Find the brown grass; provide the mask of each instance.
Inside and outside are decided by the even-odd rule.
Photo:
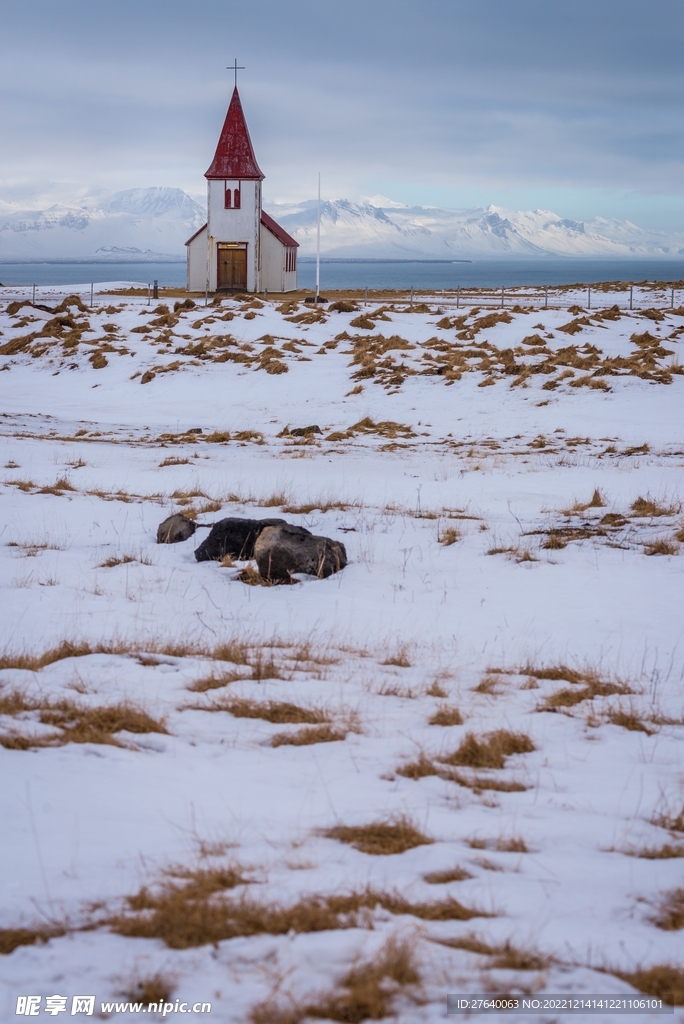
[[[684,928],[684,888],[679,888],[665,893],[658,909],[658,913],[653,922],[660,928],[669,931],[679,930]]]
[[[349,826],[339,825],[320,832],[325,836],[351,845],[360,852],[373,855],[390,855],[399,854],[421,845],[432,844],[434,840],[421,831],[407,817],[401,817],[393,821],[379,821],[359,826]]]
[[[647,556],[666,555],[677,555],[679,548],[678,544],[665,538],[658,538],[645,544],[644,548],[644,552]]]
[[[394,666],[407,668],[412,666],[409,656],[409,649],[407,645],[401,645],[396,651],[389,655],[382,663],[384,666]]]
[[[52,938],[63,936],[66,932],[65,928],[53,925],[41,925],[31,928],[22,928],[14,929],[8,928],[0,929],[0,955],[8,955],[18,947],[48,942]]]
[[[441,940],[442,944],[446,945],[451,948],[462,949],[480,955],[492,957],[491,967],[500,969],[517,970],[546,970],[551,962],[551,958],[529,949],[515,947],[508,939],[504,944],[492,945],[474,935],[470,934],[458,938]]]
[[[433,762],[422,751],[416,760],[405,764],[396,769],[396,774],[414,780],[418,780],[426,777],[437,776],[447,781],[451,781],[476,793],[489,790],[503,792],[524,792],[528,788],[523,784],[514,780],[505,780],[476,776],[466,776],[456,771],[450,770],[441,765]]]
[[[668,964],[662,964],[647,968],[639,968],[631,972],[609,971],[614,975],[629,983],[642,993],[659,998],[669,1005],[680,1006],[684,1005],[684,969]]]
[[[173,984],[171,980],[160,973],[155,974],[135,980],[122,994],[128,1001],[142,1003],[147,1006],[151,1003],[159,1004],[169,1002],[173,989]]]
[[[97,566],[100,568],[108,568],[115,567],[119,565],[132,563],[136,561],[136,557],[129,555],[124,555],[120,557],[111,556]]]
[[[160,468],[168,467],[169,466],[186,465],[191,464],[191,460],[187,458],[168,457],[163,460],[159,465]]]
[[[330,1020],[347,1024],[360,1024],[364,1021],[384,1019],[391,1014],[393,997],[401,987],[418,984],[420,978],[415,959],[415,948],[413,943],[391,938],[373,960],[355,965],[341,981],[344,992],[321,997],[315,1004],[306,1004],[305,1015],[310,1018]]]
[[[457,529],[452,527],[448,527],[441,531],[438,536],[438,542],[445,546],[450,546],[462,538],[461,532]]]
[[[642,732],[648,735],[652,735],[655,731],[648,727],[636,711],[632,710],[628,711],[618,709],[608,711],[608,720],[613,724],[622,727],[629,731]]]
[[[648,496],[646,498],[639,496],[630,507],[632,512],[635,517],[653,517],[672,516],[678,514],[681,510],[681,504],[665,505],[659,503]]]
[[[448,697],[448,693],[440,684],[438,680],[434,680],[430,687],[426,691],[426,695],[435,697],[440,698],[444,698]]]
[[[651,860],[684,858],[684,846],[678,846],[670,844],[665,844],[659,847],[646,847],[635,850],[628,849],[623,851],[626,855]]]
[[[680,832],[684,833],[684,806],[678,814],[666,813],[656,816],[652,821],[653,824],[671,831]]]
[[[439,706],[429,720],[430,725],[446,726],[463,725],[463,718],[459,709],[452,705],[443,704]]]
[[[272,723],[283,724],[316,724],[328,722],[330,717],[323,710],[312,708],[305,708],[289,702],[267,701],[258,701],[242,698],[226,698],[214,700],[211,704],[195,706],[199,710],[226,711],[234,717],[241,718],[261,719]]]
[[[16,691],[4,695],[0,701],[0,714],[14,715],[24,711],[39,711],[39,721],[62,731],[50,736],[35,736],[27,737],[20,734],[6,734],[0,736],[0,745],[10,749],[27,749],[38,746],[59,746],[70,742],[121,745],[114,737],[116,733],[124,731],[139,734],[168,732],[163,720],[154,719],[143,710],[128,702],[92,708],[80,706],[68,700],[39,702]]]
[[[188,690],[195,692],[203,692],[224,687],[236,681],[248,678],[244,673],[232,672],[219,674],[218,676],[213,674],[209,676],[200,678],[189,685]]]
[[[127,900],[128,910],[110,918],[108,922],[113,931],[126,936],[161,939],[170,948],[183,949],[217,942],[236,937],[262,934],[285,935],[291,932],[308,933],[358,927],[372,927],[372,912],[378,905],[394,915],[409,915],[428,921],[468,920],[489,915],[483,911],[465,906],[451,897],[422,903],[411,903],[399,894],[368,888],[346,894],[322,896],[311,895],[290,906],[260,902],[244,893],[236,898],[226,898],[225,892],[247,882],[238,868],[225,868],[223,874],[188,872],[185,885],[165,880],[155,893],[145,887]]]
[[[592,700],[597,697],[603,697],[618,694],[625,694],[631,692],[625,684],[617,683],[604,683],[586,673],[585,677],[586,685],[573,689],[563,689],[549,696],[537,707],[536,711],[556,711],[560,708],[566,708],[575,706],[587,700]],[[615,710],[612,714],[617,717],[624,716],[624,721],[615,721],[615,724],[623,724],[630,717],[626,714]]]
[[[480,739],[470,732],[466,735],[458,749],[450,755],[440,759],[443,763],[455,766],[500,769],[504,768],[507,757],[517,754],[529,753],[536,749],[530,737],[523,733],[514,733],[507,730],[497,730]]]
[[[501,693],[501,680],[499,676],[488,674],[481,679],[478,685],[473,688],[473,692],[495,696]]]
[[[325,742],[331,742],[342,741],[346,739],[347,731],[330,725],[300,729],[295,732],[278,733],[271,740],[271,746],[276,747],[287,745],[299,746],[304,745],[310,745]]]
[[[431,872],[423,876],[424,881],[430,884],[447,884],[451,882],[467,880],[474,877],[464,869],[457,866],[455,868]]]
[[[392,1013],[392,1003],[396,994],[404,987],[417,985],[420,981],[413,944],[391,937],[373,959],[356,964],[340,981],[341,992],[320,994],[314,1002],[300,1002],[290,999],[287,1007],[273,998],[252,1008],[249,1018],[250,1024],[301,1024],[302,1020],[321,1019],[349,1024],[360,1024],[364,1021],[384,1019]]]

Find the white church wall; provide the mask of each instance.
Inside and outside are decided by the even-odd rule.
[[[282,292],[284,288],[284,274],[285,248],[280,240],[273,235],[267,228],[261,225],[262,276],[262,287],[270,292]]]
[[[206,286],[207,266],[207,244],[208,234],[206,225],[192,240],[187,246],[187,287],[189,291],[204,291]]]
[[[217,243],[238,242],[247,243],[247,291],[260,290],[260,254],[259,250],[261,207],[261,182],[253,180],[238,182],[209,179],[208,184],[208,222],[210,237],[210,263],[209,272],[210,290],[215,290],[217,283]],[[225,192],[227,187],[231,188],[233,195],[236,188],[240,190],[240,208],[225,208]]]

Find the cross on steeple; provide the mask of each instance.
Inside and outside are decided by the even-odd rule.
[[[237,72],[240,70],[244,70],[245,68],[237,65],[237,60],[238,59],[234,58],[234,65],[227,66],[227,70],[233,70],[235,75],[235,87],[237,87]]]

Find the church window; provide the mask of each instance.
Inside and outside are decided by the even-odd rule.
[[[296,269],[296,248],[287,246],[285,254],[285,272],[294,272]]]
[[[229,187],[225,187],[225,197],[224,206],[226,209],[230,209],[232,205],[232,191]]]
[[[236,188],[234,191],[234,208],[239,209],[241,205],[240,198],[240,189]]]

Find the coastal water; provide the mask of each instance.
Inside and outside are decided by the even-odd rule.
[[[321,264],[321,289],[409,289],[424,290],[478,287],[511,287],[527,285],[556,285],[613,281],[653,281],[684,282],[684,259],[641,260],[545,258],[529,259],[510,257],[503,259],[481,259],[459,262],[427,260],[350,260],[322,259]],[[186,264],[183,260],[178,262],[147,263],[141,262],[44,262],[0,263],[0,283],[5,286],[52,286],[102,284],[108,282],[127,282],[146,286],[157,280],[162,287],[185,287]],[[304,289],[313,289],[315,285],[315,259],[300,257],[298,269],[298,286]]]

